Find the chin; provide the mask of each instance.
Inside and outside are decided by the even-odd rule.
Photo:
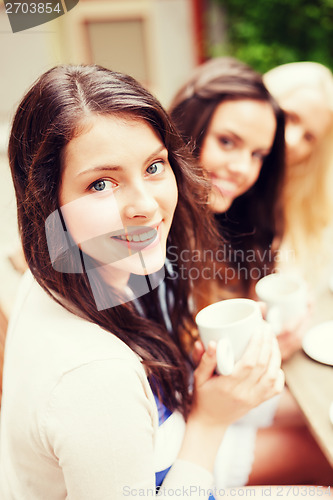
[[[288,167],[291,167],[300,165],[309,160],[312,155],[310,154],[306,154],[308,155],[298,156],[299,157],[290,155],[286,157],[286,162]]]
[[[218,214],[225,213],[231,206],[233,202],[233,200],[225,199],[216,199],[216,198],[210,202],[210,208],[213,212]]]
[[[221,195],[217,195],[213,192],[211,195],[210,200],[210,207],[213,212],[218,214],[225,213],[231,206],[234,200],[234,198],[224,197]]]
[[[145,266],[144,268],[141,264],[136,270],[134,268],[132,274],[149,276],[150,275],[158,272],[163,268],[165,263],[165,259],[159,259],[155,261],[150,261],[144,260]]]
[[[162,254],[162,252],[152,252],[144,251],[136,254],[131,257],[124,260],[123,264],[125,264],[124,269],[130,273],[141,276],[153,274],[161,270],[165,263],[165,255]]]

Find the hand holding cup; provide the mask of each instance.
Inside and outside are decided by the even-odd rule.
[[[263,320],[259,304],[253,300],[241,298],[224,300],[210,305],[200,311],[196,317],[196,323],[198,327],[201,339],[206,350],[210,341],[216,342],[217,346],[216,354],[217,362],[217,373],[224,375],[231,375],[235,364],[242,356],[252,336],[262,325]]]

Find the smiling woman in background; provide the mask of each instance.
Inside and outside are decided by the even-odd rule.
[[[194,155],[206,171],[212,183],[212,188],[209,205],[218,222],[223,240],[221,247],[221,272],[216,284],[221,298],[231,296],[254,296],[254,286],[257,280],[273,271],[275,266],[275,253],[279,247],[283,232],[283,219],[281,207],[281,190],[284,172],[284,118],[283,113],[264,85],[261,76],[242,62],[229,58],[217,58],[209,61],[196,69],[183,87],[178,91],[171,105],[171,115],[185,141],[191,143]]]

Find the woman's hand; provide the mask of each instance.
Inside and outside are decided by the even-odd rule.
[[[281,358],[276,338],[266,323],[252,338],[242,358],[236,363],[232,374],[228,376],[220,376],[213,374],[216,367],[216,346],[214,342],[210,344],[207,351],[202,355],[200,362],[194,373],[194,384],[193,405],[191,413],[191,417],[200,419],[206,426],[227,426],[242,417],[251,409],[282,391],[284,384],[284,375],[280,368]],[[199,356],[199,344],[196,348]]]
[[[264,401],[281,392],[284,386],[284,374],[280,368],[281,358],[276,338],[264,322],[262,329],[253,336],[242,358],[236,363],[232,374],[228,376],[215,375],[216,361],[216,343],[210,343],[206,352],[202,352],[202,347],[200,343],[196,344],[194,354],[200,360],[197,368],[194,373],[194,387],[192,407],[187,421],[185,434],[181,450],[178,457],[202,466],[212,471],[216,455],[225,431],[228,426],[243,416],[250,410]]]
[[[284,327],[282,331],[277,334],[277,339],[281,353],[282,361],[286,361],[288,359],[296,352],[302,347],[302,342],[304,335],[307,330],[309,326],[309,320],[311,315],[312,309],[312,303],[308,303],[307,309],[305,313],[299,318],[295,321],[290,322]]]

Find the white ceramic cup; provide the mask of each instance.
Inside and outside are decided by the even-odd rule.
[[[276,335],[290,322],[302,317],[305,313],[307,309],[307,287],[306,283],[299,275],[284,273],[273,273],[259,280],[255,288],[258,298],[266,303],[267,307],[267,321],[272,327]]]
[[[234,363],[241,358],[247,346],[252,335],[261,325],[263,320],[259,304],[253,300],[241,298],[223,300],[210,305],[201,310],[196,316],[196,322],[205,350],[211,340],[217,342],[217,372],[223,375],[230,375],[234,367]]]

